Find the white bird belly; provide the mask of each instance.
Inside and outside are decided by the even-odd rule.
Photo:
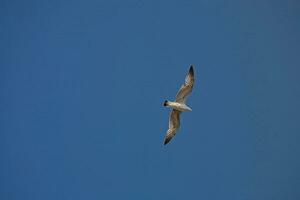
[[[175,102],[171,102],[169,101],[167,105],[170,107],[171,107],[176,110],[178,110],[182,112],[192,111],[193,110],[186,105],[181,103]]]

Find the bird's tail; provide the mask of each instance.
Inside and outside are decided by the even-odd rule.
[[[168,104],[168,100],[165,100],[163,105],[166,106],[170,105]]]

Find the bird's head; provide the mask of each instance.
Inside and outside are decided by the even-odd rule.
[[[165,100],[163,105],[166,106],[168,106],[168,100]]]

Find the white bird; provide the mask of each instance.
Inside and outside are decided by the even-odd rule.
[[[176,132],[180,126],[180,116],[181,112],[192,111],[192,109],[186,105],[186,101],[187,97],[191,92],[193,88],[194,82],[194,73],[193,66],[191,65],[188,73],[185,79],[185,83],[182,85],[177,94],[175,102],[170,101],[166,100],[163,105],[169,107],[173,108],[170,115],[169,122],[169,128],[166,135],[165,139],[164,144],[165,145],[175,136]]]

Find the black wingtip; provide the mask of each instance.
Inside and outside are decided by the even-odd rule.
[[[170,141],[165,140],[164,142],[164,146],[165,145]]]
[[[193,65],[190,65],[189,73],[193,75],[194,75],[194,72]]]
[[[170,142],[171,138],[167,137],[164,142],[164,145],[168,144]]]

